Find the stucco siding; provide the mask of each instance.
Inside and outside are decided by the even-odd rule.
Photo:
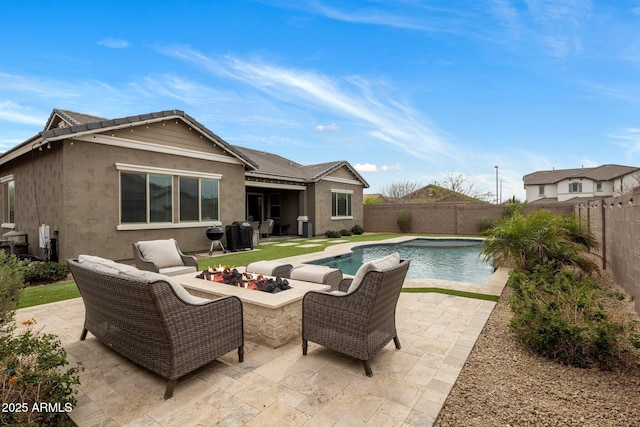
[[[54,143],[49,148],[43,147],[42,151],[34,149],[30,155],[14,160],[3,166],[1,176],[13,174],[15,183],[15,226],[19,231],[27,233],[29,245],[29,253],[41,257],[45,254],[39,247],[38,236],[39,228],[43,223],[50,227],[51,232],[60,228],[63,224],[63,193],[62,179],[63,173],[62,150],[60,144]],[[3,228],[2,233],[11,231]]]
[[[223,150],[205,137],[200,137],[201,133],[190,126],[181,120],[168,120],[163,122],[153,123],[146,125],[137,126],[127,129],[120,129],[113,132],[104,133],[105,135],[135,141],[164,145],[216,154],[223,154]]]
[[[205,234],[206,225],[196,224],[189,228],[172,228],[152,230],[116,230],[119,223],[119,173],[114,164],[120,163],[221,174],[220,187],[220,218],[224,225],[244,216],[245,197],[244,186],[244,168],[240,165],[214,162],[159,153],[143,152],[129,149],[75,141],[73,145],[65,141],[64,168],[65,172],[64,183],[65,222],[74,233],[65,233],[61,229],[60,242],[60,252],[63,257],[75,257],[82,252],[121,260],[132,258],[131,243],[140,240],[175,238],[184,251],[203,251],[210,244]],[[173,202],[174,222],[177,222],[179,201],[177,178],[173,180]]]
[[[344,229],[350,230],[355,225],[363,225],[364,221],[363,214],[363,194],[361,185],[343,183],[325,180],[321,180],[314,184],[315,204],[313,216],[314,226],[314,234],[321,235],[330,230],[337,231]],[[332,190],[338,190],[351,191],[351,209],[352,217],[343,219],[332,219],[331,215],[332,203]]]

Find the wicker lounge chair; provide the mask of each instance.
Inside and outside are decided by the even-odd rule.
[[[369,360],[388,343],[393,340],[397,349],[400,349],[400,343],[396,332],[395,319],[396,304],[409,266],[409,260],[404,260],[393,267],[379,271],[371,270],[365,274],[355,289],[347,289],[353,284],[351,279],[344,279],[340,285],[341,291],[328,293],[313,291],[306,294],[303,300],[302,321],[302,339],[303,355],[307,354],[308,340],[361,360],[367,376],[373,376]]]
[[[184,274],[197,271],[198,266],[197,257],[190,255],[185,255],[179,248],[177,242],[173,239],[162,240],[142,241],[132,244],[135,262],[138,269],[160,273],[168,276]]]
[[[73,259],[67,262],[82,296],[85,307],[85,319],[81,340],[90,332],[101,342],[128,359],[168,380],[164,398],[171,399],[177,379],[237,348],[239,361],[243,361],[244,347],[242,302],[236,297],[224,297],[212,300],[192,296],[167,276],[140,270],[108,260],[98,258],[98,262],[79,262]]]

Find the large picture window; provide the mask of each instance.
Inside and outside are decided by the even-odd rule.
[[[352,191],[340,190],[332,190],[332,210],[331,214],[332,218],[340,218],[351,217],[352,213],[351,208]]]
[[[219,180],[185,177],[180,177],[180,221],[217,221],[219,218]]]
[[[120,173],[120,222],[117,227],[120,230],[167,228],[180,228],[197,226],[201,222],[219,221],[220,214],[219,183],[222,178],[221,174],[116,163],[116,168]]]

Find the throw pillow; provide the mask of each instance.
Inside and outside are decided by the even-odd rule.
[[[397,252],[390,255],[374,260],[368,262],[362,265],[358,270],[353,280],[348,289],[347,293],[351,293],[357,289],[366,275],[370,271],[383,271],[397,266],[400,262],[399,254]]]
[[[153,262],[157,268],[163,268],[184,265],[177,248],[177,242],[173,239],[162,240],[142,241],[137,243],[141,253],[145,260]]]

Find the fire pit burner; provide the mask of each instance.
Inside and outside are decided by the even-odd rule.
[[[205,270],[195,277],[206,280],[230,285],[248,289],[257,290],[270,293],[277,293],[291,288],[287,280],[279,277],[273,278],[269,278],[259,274],[255,275],[250,273],[242,273],[235,269],[226,268],[221,270],[215,270],[213,269]]]

